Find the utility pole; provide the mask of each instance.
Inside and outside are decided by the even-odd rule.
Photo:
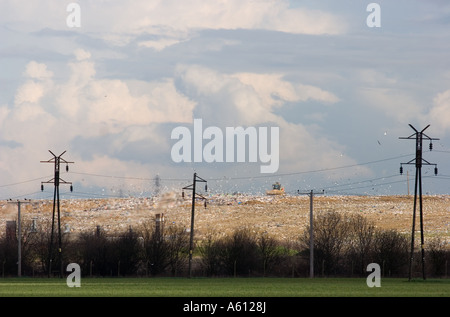
[[[160,174],[156,175],[155,180],[155,196],[158,196],[160,194],[161,184],[161,179],[159,175]]]
[[[193,173],[193,183],[190,185],[186,186],[181,189],[186,190],[192,190],[193,192],[192,197],[191,220],[190,238],[189,255],[189,276],[191,279],[192,275],[192,262],[193,246],[194,230],[194,226],[195,204],[195,200],[197,196],[205,201],[204,205],[206,209],[206,198],[200,194],[196,193],[196,183],[199,182],[203,182],[207,183],[207,181],[197,175],[197,173]],[[205,191],[207,191],[207,184],[205,184]],[[182,197],[184,198],[184,190],[182,193]]]
[[[13,201],[9,198],[8,203],[12,203],[17,204],[18,208],[18,257],[18,263],[17,261],[18,267],[18,277],[22,276],[21,271],[22,273],[21,262],[22,262],[21,247],[22,234],[21,225],[21,204],[26,204],[31,203],[31,201],[26,199],[22,200]]]
[[[414,197],[413,218],[412,226],[411,247],[411,251],[409,267],[409,282],[412,277],[412,265],[414,253],[414,246],[415,224],[417,200],[418,190],[419,192],[420,223],[421,237],[421,247],[422,267],[422,271],[423,279],[426,280],[425,273],[425,260],[424,243],[423,220],[422,188],[422,182],[421,171],[422,165],[434,165],[435,167],[434,171],[436,176],[438,172],[437,165],[429,162],[422,158],[422,142],[424,138],[430,141],[429,149],[432,150],[432,140],[440,140],[436,138],[431,138],[423,132],[431,125],[428,125],[423,129],[420,132],[416,129],[410,124],[408,125],[416,132],[408,137],[400,137],[400,139],[415,139],[416,143],[416,157],[410,161],[406,163],[401,163],[400,169],[400,173],[403,174],[403,165],[414,164],[416,168],[415,187]]]
[[[298,194],[303,195],[308,195],[310,198],[310,278],[314,278],[314,245],[313,216],[313,202],[314,192],[312,189],[310,192],[306,192],[302,193],[298,190]],[[317,194],[324,194],[324,190],[322,190],[322,192]]]
[[[54,193],[53,204],[52,223],[51,234],[49,247],[48,270],[48,277],[50,277],[51,271],[51,264],[52,258],[54,230],[55,216],[55,208],[57,211],[58,238],[58,252],[60,263],[60,276],[63,277],[62,247],[61,229],[60,218],[60,208],[59,185],[62,184],[66,184],[70,185],[70,191],[73,191],[72,182],[67,182],[60,178],[60,164],[61,162],[66,164],[66,171],[68,171],[68,164],[75,163],[63,159],[62,156],[66,151],[57,156],[49,150],[49,151],[54,157],[46,161],[39,161],[42,163],[54,163],[54,178],[46,182],[41,182],[41,192],[44,188],[44,183],[50,183],[54,184]]]

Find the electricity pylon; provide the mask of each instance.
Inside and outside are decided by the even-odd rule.
[[[54,157],[46,161],[39,161],[42,163],[54,163],[54,178],[50,180],[45,182],[41,182],[41,190],[43,191],[44,187],[43,183],[50,183],[54,184],[54,194],[53,203],[52,222],[51,235],[50,239],[48,261],[48,277],[50,277],[51,271],[51,261],[53,253],[53,242],[54,232],[55,214],[55,210],[57,210],[58,239],[58,255],[61,267],[60,276],[63,277],[62,247],[61,227],[60,220],[60,208],[59,185],[62,184],[66,184],[70,185],[70,191],[73,191],[72,182],[67,182],[60,178],[60,164],[61,162],[66,164],[66,171],[68,171],[68,165],[75,162],[66,161],[61,157],[66,151],[57,156],[49,150],[49,151]]]
[[[184,187],[181,189],[185,190],[185,189],[194,191],[193,192],[192,197],[191,220],[190,238],[189,255],[189,277],[192,277],[192,261],[193,247],[194,229],[194,225],[195,205],[195,199],[198,197],[204,200],[205,202],[205,209],[206,207],[206,198],[200,194],[196,193],[196,183],[199,182],[203,182],[207,183],[207,181],[197,175],[197,173],[194,173],[193,178],[193,183],[190,185]],[[205,184],[205,191],[207,191],[207,184]],[[182,192],[182,196],[184,199],[184,192]]]
[[[400,170],[400,174],[404,173],[403,172],[402,164],[414,164],[416,168],[415,187],[414,199],[413,216],[412,230],[411,243],[411,251],[409,267],[409,281],[412,277],[412,265],[414,253],[415,220],[416,216],[417,196],[419,189],[419,197],[420,219],[421,241],[422,272],[423,278],[425,281],[425,258],[424,243],[423,220],[422,188],[422,182],[421,171],[422,165],[435,165],[435,175],[438,172],[436,164],[430,163],[422,158],[422,142],[424,138],[430,141],[429,149],[432,150],[432,140],[440,140],[436,138],[431,138],[423,132],[431,125],[428,125],[423,129],[420,132],[416,129],[410,124],[408,125],[416,132],[408,137],[400,137],[400,139],[416,139],[416,157],[410,161],[406,163],[401,163]]]

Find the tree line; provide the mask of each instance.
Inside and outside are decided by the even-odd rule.
[[[44,223],[36,230],[30,230],[30,226],[24,222],[22,238],[22,276],[46,276],[49,271],[52,277],[61,273],[59,268],[70,263],[79,263],[82,276],[188,276],[189,242],[190,237],[185,228],[174,224],[166,225],[158,224],[154,219],[150,219],[138,228],[129,228],[118,234],[110,235],[99,227],[95,228],[90,232],[84,232],[74,237],[71,233],[62,235],[62,264],[56,251],[49,256],[50,226]],[[366,268],[369,263],[379,263],[383,276],[406,277],[408,273],[410,254],[410,236],[394,230],[381,230],[361,215],[347,215],[332,211],[317,212],[314,221],[314,276],[367,276]],[[310,231],[308,226],[297,238],[290,241],[280,241],[276,237],[265,232],[259,232],[247,227],[241,227],[226,235],[215,232],[208,233],[204,239],[195,242],[193,257],[193,276],[223,277],[238,276],[309,277]],[[427,277],[446,277],[448,273],[450,254],[445,242],[438,238],[429,238],[426,249],[426,261]],[[4,234],[0,239],[0,272],[3,277],[17,275],[17,254],[18,242],[16,237]],[[416,275],[420,276],[420,257],[418,253],[414,258],[413,268]]]

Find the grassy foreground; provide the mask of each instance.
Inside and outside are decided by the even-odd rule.
[[[365,278],[318,278],[314,279],[300,278],[195,278],[191,279],[183,278],[81,278],[81,287],[68,287],[65,278],[5,278],[0,280],[0,297],[53,297],[57,296],[72,297],[212,297],[353,297],[429,297],[450,297],[450,279],[413,280],[409,282],[405,279],[381,278],[381,287],[368,288]]]

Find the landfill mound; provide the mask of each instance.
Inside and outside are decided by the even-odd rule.
[[[309,223],[310,205],[308,196],[263,196],[232,194],[208,195],[206,209],[203,201],[197,201],[195,208],[195,237],[201,240],[210,234],[225,235],[238,228],[247,227],[257,232],[266,232],[278,239],[288,241],[297,239]],[[128,229],[138,230],[143,223],[155,221],[155,214],[164,214],[164,226],[178,225],[189,230],[191,221],[191,197],[171,192],[152,198],[128,198],[78,199],[62,200],[60,205],[62,229],[65,233],[76,235],[82,232],[94,232],[99,225],[107,234],[116,235]],[[414,196],[333,196],[319,195],[314,197],[314,212],[335,211],[344,215],[359,214],[371,221],[380,229],[393,229],[406,234],[411,233]],[[450,195],[423,196],[424,233],[426,237],[440,237],[450,242]],[[20,206],[24,231],[33,220],[38,228],[48,228],[52,218],[53,200],[36,200],[29,204]],[[3,201],[0,205],[0,237],[5,232],[6,222],[17,220],[17,206]],[[419,231],[419,205],[417,203],[416,230]]]

